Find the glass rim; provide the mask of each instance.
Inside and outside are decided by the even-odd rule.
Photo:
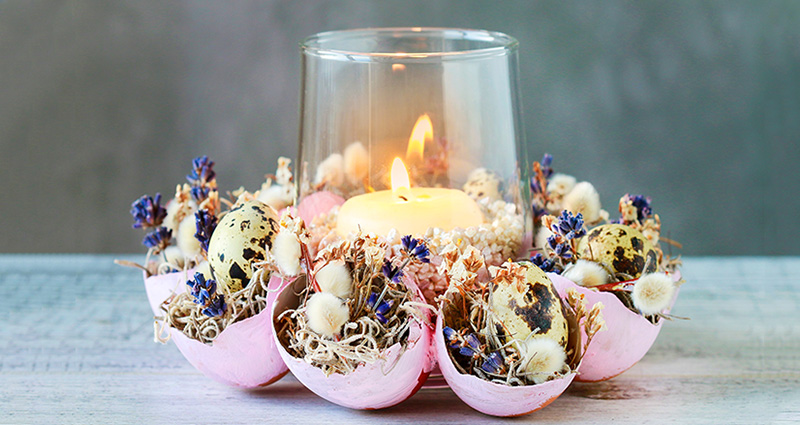
[[[303,54],[337,60],[362,62],[385,61],[394,61],[459,60],[490,56],[499,56],[514,52],[518,49],[518,42],[515,38],[501,32],[458,28],[434,27],[382,27],[380,28],[362,28],[321,32],[307,37],[301,41],[300,48]],[[416,34],[438,35],[440,39],[463,40],[472,40],[490,42],[490,46],[446,51],[414,52],[415,53],[397,52],[360,51],[353,49],[348,49],[324,47],[324,45],[339,41],[360,37],[373,36],[406,36]]]

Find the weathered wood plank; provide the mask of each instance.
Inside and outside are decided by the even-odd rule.
[[[492,422],[491,418],[471,410],[449,390],[425,390],[401,405],[381,412],[358,412],[338,407],[313,395],[290,376],[261,391],[239,391],[214,383],[195,371],[172,345],[163,346],[152,342],[152,321],[141,281],[141,273],[112,265],[110,256],[51,256],[5,255],[0,256],[0,298],[7,321],[0,329],[0,423],[117,423],[122,422],[169,423],[307,423],[310,419],[357,424],[424,422],[455,423]],[[800,258],[690,258],[684,268],[685,284],[673,314],[692,317],[690,321],[669,322],[644,360],[623,375],[605,383],[573,385],[560,399],[541,411],[517,420],[522,422],[617,423],[800,423],[800,326],[794,317],[800,305],[797,288],[800,277]]]

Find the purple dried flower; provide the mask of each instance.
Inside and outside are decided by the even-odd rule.
[[[216,174],[213,169],[214,163],[205,155],[195,158],[192,162],[192,171],[186,177],[190,184],[194,186],[203,186],[215,179]]]
[[[383,300],[378,303],[377,308],[375,305],[378,299],[378,294],[373,292],[368,298],[367,305],[372,309],[375,314],[377,318],[381,323],[385,324],[389,321],[385,316],[389,311],[393,302]]]
[[[430,259],[428,258],[430,254],[429,250],[423,241],[413,238],[410,234],[402,237],[401,242],[402,240],[403,249],[408,255],[415,258],[424,263],[429,263]]]
[[[571,248],[568,244],[564,243],[556,245],[554,249],[555,255],[565,260],[570,260],[573,256]]]
[[[474,333],[469,333],[464,339],[464,344],[460,347],[459,354],[469,357],[479,357],[482,352],[480,341]]]
[[[586,232],[582,215],[580,213],[575,216],[573,216],[571,212],[567,210],[563,210],[555,223],[551,226],[551,230],[555,233],[560,235],[569,240],[584,236]]]
[[[200,210],[195,213],[196,229],[195,237],[200,243],[203,252],[208,252],[208,246],[212,235],[217,225],[218,221],[217,217],[204,210]]]
[[[214,317],[223,315],[227,307],[222,294],[218,294],[206,305],[208,306],[200,311],[205,315],[209,317]]]
[[[197,304],[205,305],[212,297],[216,292],[217,285],[215,279],[210,279],[206,280],[204,275],[198,272],[194,274],[194,278],[187,281],[186,283],[190,288],[190,295],[192,295],[194,299],[193,301]]]
[[[553,157],[551,154],[545,153],[540,164],[542,172],[545,178],[549,178],[553,174],[553,170],[551,166],[552,165]]]
[[[503,357],[497,352],[491,352],[481,366],[481,368],[484,372],[489,373],[496,374],[501,373],[504,368]]]
[[[402,268],[394,267],[389,259],[384,259],[384,263],[382,267],[382,272],[384,276],[392,281],[392,282],[399,283],[400,279],[403,275]]]
[[[545,272],[554,272],[555,261],[549,258],[545,258],[541,253],[538,253],[529,259],[531,262]]]
[[[452,348],[460,348],[460,335],[453,329],[447,326],[443,327],[443,334],[448,344]]]
[[[195,200],[198,204],[207,199],[211,189],[209,187],[199,186],[195,186],[190,189],[190,193],[193,200]]]
[[[644,220],[652,215],[651,199],[649,197],[645,197],[641,195],[634,195],[632,198],[629,194],[625,196],[631,201],[633,206],[637,208],[637,218],[640,222]]]
[[[146,247],[154,249],[156,253],[158,253],[165,249],[169,244],[171,240],[172,236],[172,231],[167,228],[162,226],[157,228],[149,233],[145,236],[142,242]]]
[[[134,220],[133,228],[144,228],[160,226],[167,214],[166,209],[160,205],[161,196],[158,192],[154,198],[144,195],[132,203],[131,215],[133,216]]]
[[[530,178],[530,186],[532,194],[539,194],[543,193],[543,189],[537,178],[535,176]]]

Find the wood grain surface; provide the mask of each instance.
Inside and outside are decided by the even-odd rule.
[[[500,421],[471,410],[448,389],[424,390],[397,407],[375,412],[352,411],[324,401],[307,390],[290,375],[259,392],[231,389],[205,378],[185,361],[175,346],[153,343],[151,315],[139,272],[112,264],[113,256],[81,255],[4,255],[0,257],[0,311],[7,320],[0,328],[0,423],[101,423],[344,423],[351,424],[408,423],[472,423]],[[508,422],[537,423],[800,423],[800,326],[795,316],[800,306],[797,288],[800,283],[800,258],[728,258],[687,258],[683,271],[687,280],[673,313],[692,320],[667,322],[655,344],[645,358],[625,374],[604,383],[576,383],[546,409]]]

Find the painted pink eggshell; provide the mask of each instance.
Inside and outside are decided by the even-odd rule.
[[[334,207],[341,205],[345,202],[345,199],[340,196],[328,191],[320,191],[304,197],[297,207],[297,212],[302,220],[306,223],[311,223],[312,219],[321,214],[326,213]]]
[[[408,347],[404,350],[400,344],[396,344],[383,351],[383,359],[373,363],[360,364],[353,372],[345,375],[335,373],[327,376],[318,368],[311,365],[301,358],[297,358],[288,353],[279,340],[273,329],[272,335],[281,357],[295,377],[310,390],[319,396],[333,403],[353,409],[370,410],[386,408],[396,405],[414,395],[425,382],[433,367],[433,361],[430,349],[432,329],[427,325],[414,320],[409,328]],[[297,305],[297,298],[294,294],[303,289],[302,285],[288,287],[282,291],[273,308],[273,319],[287,309]]]
[[[170,328],[172,339],[186,359],[202,373],[218,382],[235,387],[252,388],[269,385],[284,376],[289,371],[279,354],[273,337],[270,316],[271,308],[278,291],[268,294],[267,307],[260,313],[247,319],[234,323],[221,332],[210,346],[189,338],[175,328]],[[279,289],[289,284],[273,274],[269,284],[270,289]]]
[[[437,318],[434,345],[440,369],[448,384],[461,400],[473,408],[487,415],[507,417],[512,416],[519,416],[534,412],[548,405],[564,392],[576,375],[571,373],[562,378],[549,381],[542,384],[512,387],[494,383],[480,379],[476,376],[461,374],[452,363],[443,335],[442,314]]]
[[[614,294],[607,292],[601,292],[579,286],[568,279],[556,274],[547,273],[562,298],[566,297],[567,290],[573,288],[585,296],[586,303],[590,306],[601,301],[605,307],[602,312],[607,329],[596,334],[587,349],[578,370],[577,380],[583,382],[594,382],[608,380],[626,371],[639,361],[648,351],[656,339],[661,328],[662,321],[654,325],[640,315],[633,312],[624,306]],[[674,276],[678,281],[681,277],[677,272]],[[587,337],[582,329],[582,341]]]
[[[186,292],[186,281],[194,275],[195,268],[189,270],[147,277],[145,273],[144,277],[144,281],[147,297],[152,310],[155,316],[163,316],[164,314],[160,307],[163,302],[173,294],[178,294]]]

